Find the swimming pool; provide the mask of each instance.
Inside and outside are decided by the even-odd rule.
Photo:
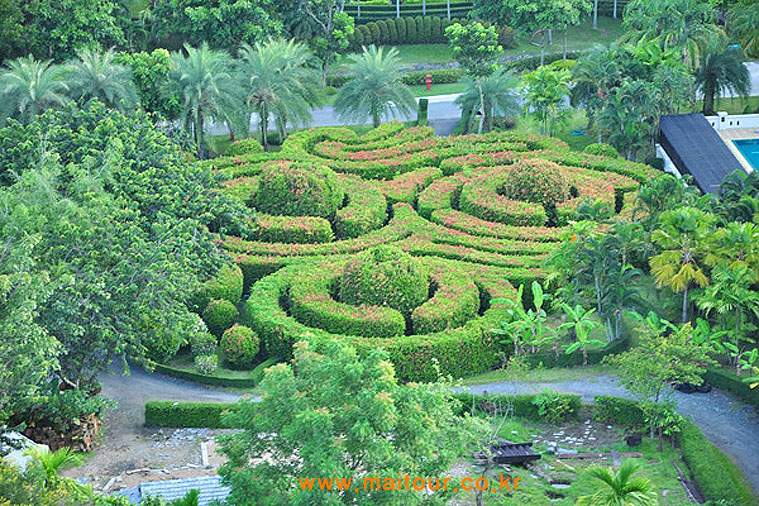
[[[754,170],[759,170],[759,139],[748,139],[746,140],[736,140],[732,141],[736,147]]]

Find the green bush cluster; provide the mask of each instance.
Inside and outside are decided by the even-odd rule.
[[[690,469],[704,496],[710,501],[739,506],[751,506],[756,504],[759,499],[755,494],[751,485],[737,466],[730,458],[708,441],[700,429],[691,422],[687,420],[683,422],[678,438],[683,457]]]
[[[553,207],[567,199],[569,195],[568,187],[561,177],[554,164],[549,163],[539,160],[532,160],[526,161],[522,160],[513,165],[504,182],[502,190],[503,194],[512,199],[540,204],[545,207]]]
[[[220,348],[224,355],[226,361],[235,367],[244,368],[252,365],[260,349],[260,338],[249,328],[240,324],[236,324],[225,331],[221,337]]]
[[[593,143],[588,145],[584,148],[583,152],[590,154],[603,156],[607,156],[613,158],[620,158],[618,151],[612,145],[605,143]]]
[[[214,354],[208,355],[198,355],[194,357],[194,364],[195,368],[199,373],[207,375],[211,375],[217,370],[218,366],[218,355]]]
[[[235,409],[235,404],[227,403],[187,402],[163,401],[148,401],[145,405],[145,425],[153,427],[177,427],[200,428],[226,428],[221,416],[224,412]]]
[[[494,173],[476,178],[464,185],[459,198],[459,207],[461,211],[487,221],[518,226],[541,226],[546,224],[547,216],[542,205],[512,199],[498,194],[499,188],[503,183],[503,178],[497,178]]]
[[[258,211],[272,215],[329,217],[335,213],[344,200],[344,192],[336,174],[326,166],[307,162],[294,161],[268,164],[262,168],[259,180],[259,186],[253,199],[254,205]]]
[[[637,428],[641,428],[645,426],[646,422],[646,418],[645,414],[636,401],[612,396],[596,396],[594,400],[593,417],[596,421],[619,424],[626,427]]]
[[[216,299],[210,301],[203,312],[202,317],[210,332],[218,337],[227,329],[232,326],[238,316],[238,311],[235,305],[227,300],[222,300]]]
[[[300,244],[325,243],[331,242],[335,238],[331,223],[326,218],[306,216],[280,216],[259,214],[253,228],[254,238],[259,241],[282,243],[296,243]]]
[[[217,340],[215,336],[205,332],[199,332],[191,337],[190,342],[191,352],[193,357],[211,355],[216,353],[217,347]]]
[[[225,154],[227,156],[236,156],[254,153],[263,153],[264,151],[263,147],[257,139],[250,137],[242,139],[236,141],[229,146]]]
[[[460,402],[458,411],[462,413],[475,413],[481,410],[488,413],[499,412],[505,412],[508,408],[513,416],[534,420],[546,420],[548,416],[552,416],[552,412],[544,410],[541,414],[541,404],[538,400],[542,394],[522,394],[512,395],[500,394],[478,395],[465,392],[457,392],[452,395]],[[555,393],[550,396],[552,406],[561,406],[560,410],[566,420],[577,419],[582,407],[581,397],[578,395]]]
[[[343,183],[346,189],[347,204],[337,211],[334,220],[334,227],[337,237],[341,239],[350,239],[358,237],[379,228],[384,224],[387,214],[387,202],[381,191],[377,186],[350,175],[342,175]]]
[[[429,292],[429,274],[420,261],[399,249],[391,246],[379,246],[361,253],[347,263],[339,282],[338,297],[343,302],[354,305],[386,306],[408,314],[427,299]]]

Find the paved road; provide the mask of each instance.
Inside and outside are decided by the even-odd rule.
[[[714,444],[724,451],[739,465],[754,487],[759,493],[759,420],[755,410],[722,392],[714,391],[708,394],[690,394],[674,393],[680,413],[691,418]],[[119,401],[119,408],[107,418],[109,434],[118,435],[121,427],[134,430],[143,423],[144,402],[151,399],[217,402],[233,402],[240,398],[240,394],[226,390],[212,388],[154,373],[148,373],[138,367],[133,367],[131,376],[111,375],[102,375],[103,394]],[[557,383],[494,383],[469,387],[473,393],[536,393],[547,388],[563,392],[581,395],[584,402],[592,402],[596,395],[630,396],[614,377],[603,375],[594,378]]]

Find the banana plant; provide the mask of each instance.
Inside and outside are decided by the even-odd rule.
[[[572,330],[576,340],[565,347],[565,352],[568,356],[578,350],[582,350],[583,362],[583,366],[587,365],[587,352],[589,348],[599,348],[605,346],[606,343],[600,340],[590,338],[590,333],[593,329],[599,327],[599,323],[591,319],[595,309],[586,310],[579,304],[573,307],[566,304],[561,305],[567,317],[568,321],[557,328],[557,330]]]
[[[554,342],[555,349],[558,349],[553,331],[546,324],[547,316],[543,306],[550,296],[544,292],[540,283],[534,281],[531,285],[534,309],[525,309],[522,301],[524,286],[520,286],[514,299],[499,298],[492,301],[492,303],[506,305],[508,318],[500,323],[499,327],[493,330],[493,334],[507,336],[514,347],[514,355],[520,355],[529,347],[535,350],[539,346],[549,340]],[[501,342],[509,342],[508,339]]]

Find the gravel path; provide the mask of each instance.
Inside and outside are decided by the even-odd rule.
[[[722,450],[734,460],[748,478],[755,490],[759,493],[759,418],[755,410],[725,393],[715,390],[707,394],[686,394],[679,392],[673,392],[678,411],[698,425],[710,441]],[[468,387],[472,393],[504,393],[508,394],[527,393],[537,393],[544,389],[549,388],[566,393],[581,395],[584,402],[592,402],[594,397],[600,395],[609,395],[621,397],[631,397],[614,377],[602,375],[594,378],[556,383],[514,383],[506,382],[486,384]]]

